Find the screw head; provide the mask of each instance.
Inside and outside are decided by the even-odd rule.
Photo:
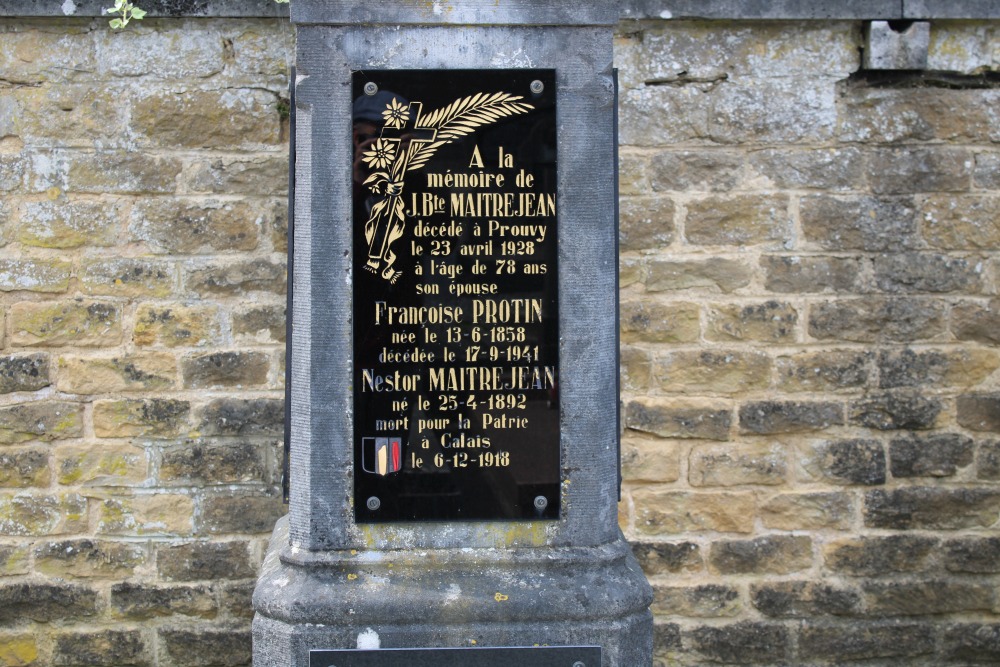
[[[544,510],[548,505],[548,500],[543,496],[538,496],[533,500],[534,507],[538,510]]]
[[[381,505],[380,498],[373,496],[367,499],[366,504],[367,508],[372,511],[378,510]]]
[[[366,82],[363,88],[365,94],[371,96],[375,95],[379,91],[378,85],[373,82]]]
[[[537,94],[541,94],[544,90],[544,85],[542,81],[538,80],[535,80],[531,82],[529,87],[532,93]]]
[[[580,661],[577,661],[573,663],[573,667],[586,667],[585,663],[584,663]]]

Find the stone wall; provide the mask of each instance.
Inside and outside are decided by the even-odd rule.
[[[934,22],[929,67],[949,74],[860,74],[861,22],[744,22],[625,21],[620,25],[616,56],[621,73],[621,305],[624,477],[621,523],[654,584],[658,664],[963,664],[1000,662],[1000,538],[994,528],[1000,513],[1000,299],[1000,99],[991,72],[1000,69],[1000,22]],[[249,596],[266,538],[282,509],[280,494],[284,337],[287,72],[293,35],[286,21],[245,19],[148,19],[116,35],[100,19],[0,19],[0,529],[0,665],[242,665],[249,662]]]

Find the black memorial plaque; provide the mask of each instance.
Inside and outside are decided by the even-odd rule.
[[[353,163],[354,497],[356,522],[558,519],[560,485],[555,74],[553,70],[396,70],[353,73]]]
[[[345,650],[310,650],[310,667],[509,667],[514,664],[520,667],[601,667],[602,648],[594,646],[578,647],[545,647],[417,649]]]

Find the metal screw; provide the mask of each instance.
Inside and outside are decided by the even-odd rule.
[[[545,509],[548,505],[548,500],[543,496],[537,496],[533,502],[535,508],[540,511]]]
[[[586,667],[585,663],[584,663],[580,661],[576,661],[575,663],[574,661],[573,667]]]
[[[530,83],[530,88],[531,92],[535,94],[541,94],[544,90],[544,85],[542,81],[538,80],[535,80]]]
[[[381,505],[380,498],[373,496],[366,500],[366,505],[369,510],[374,511],[379,509]]]
[[[378,85],[373,82],[366,82],[363,89],[365,94],[371,96],[375,95],[379,91]]]

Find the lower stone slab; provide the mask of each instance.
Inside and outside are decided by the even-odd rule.
[[[314,650],[310,652],[310,667],[506,667],[515,663],[520,667],[565,667],[569,665],[598,667],[601,662],[601,647],[519,647],[512,648],[399,649],[369,650]]]

